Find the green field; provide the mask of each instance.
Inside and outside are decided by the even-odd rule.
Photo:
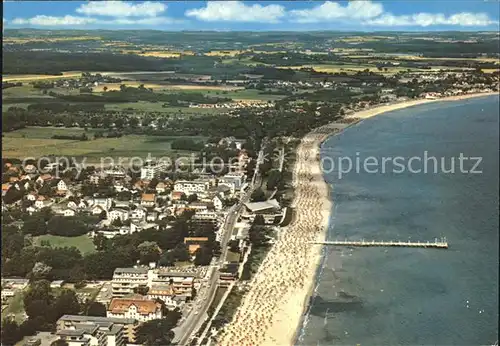
[[[164,136],[128,135],[118,138],[101,138],[94,140],[83,141],[75,140],[54,139],[50,138],[55,134],[78,135],[85,133],[92,139],[94,133],[103,129],[90,129],[86,132],[81,128],[30,127],[3,134],[2,143],[2,156],[11,158],[38,157],[51,155],[62,156],[71,156],[77,158],[87,158],[85,163],[99,163],[102,157],[123,158],[137,157],[146,158],[149,154],[153,157],[168,157],[173,158],[177,155],[191,154],[186,151],[172,150],[170,145],[173,140],[182,137]],[[205,141],[207,137],[188,137],[196,141]]]
[[[16,322],[20,323],[25,320],[24,319],[24,307],[23,298],[24,294],[22,291],[18,291],[14,296],[9,299],[9,303],[6,308],[6,309],[2,311],[1,316],[2,316],[2,320],[9,315],[14,315],[15,317]]]
[[[44,235],[40,236],[34,237],[34,245],[41,246],[42,240],[50,242],[50,247],[75,247],[79,249],[82,254],[95,252],[94,245],[91,238],[87,235],[83,235],[76,237],[66,237],[50,235]]]

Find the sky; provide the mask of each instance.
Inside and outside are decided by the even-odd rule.
[[[263,31],[274,30],[278,31],[339,30],[368,31],[437,31],[441,30],[476,31],[499,30],[500,0],[403,0],[381,1],[362,0],[340,1],[268,1],[71,1],[3,1],[3,28],[85,29],[130,29],[134,30],[151,29],[170,31],[184,30]]]

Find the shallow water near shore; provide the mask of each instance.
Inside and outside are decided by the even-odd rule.
[[[479,167],[482,174],[456,173],[386,173],[350,172],[339,178],[337,169],[325,175],[326,182],[333,185],[332,197],[334,204],[327,239],[372,240],[432,241],[436,238],[446,237],[449,244],[448,250],[413,248],[326,248],[322,266],[318,272],[318,285],[297,344],[305,345],[488,345],[496,342],[498,331],[498,209],[499,97],[493,96],[452,102],[433,103],[386,113],[366,120],[325,141],[322,147],[322,157],[376,157],[422,157],[425,150],[429,156],[455,158],[457,168],[460,152],[466,157],[483,157]],[[468,162],[464,166],[471,170],[473,162]]]

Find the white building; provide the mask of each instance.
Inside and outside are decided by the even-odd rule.
[[[192,181],[180,180],[175,183],[174,187],[174,191],[178,192],[182,192],[188,196],[192,194],[204,194],[210,187],[210,183],[207,181],[196,181],[198,180]]]
[[[124,346],[126,342],[124,335],[124,327],[120,325],[116,325],[112,323],[75,323],[73,326],[59,330],[56,334],[60,340],[64,340],[70,346]]]
[[[141,168],[141,172],[140,177],[142,179],[152,180],[154,178],[159,176],[159,174],[167,168],[167,166],[165,162],[160,162],[158,163],[146,163],[146,165],[145,166]]]
[[[115,208],[108,212],[108,219],[112,222],[115,220],[120,219],[122,222],[128,220],[129,216],[129,212],[127,210],[119,208]]]
[[[100,206],[101,207],[107,211],[111,208],[112,204],[112,199],[110,198],[95,198],[90,200],[92,207],[96,206]]]
[[[112,284],[113,297],[122,297],[126,295],[134,293],[134,288],[141,286],[148,286],[148,268],[116,268],[113,275]]]
[[[174,309],[178,307],[180,308],[189,298],[188,296],[180,294],[170,285],[153,285],[149,290],[147,295],[148,299],[154,300],[159,299],[164,302],[168,309]]]
[[[138,206],[135,210],[131,211],[130,216],[131,219],[138,220],[143,220],[146,216],[147,212],[145,208],[141,206]]]
[[[132,318],[142,322],[150,321],[156,319],[160,319],[163,317],[162,310],[162,306],[160,303],[153,300],[137,299],[114,298],[111,302],[107,310],[107,317],[114,318]]]

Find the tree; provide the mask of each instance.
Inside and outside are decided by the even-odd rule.
[[[264,216],[259,214],[260,215],[256,215],[253,222],[254,225],[265,225],[265,221]]]
[[[136,337],[137,343],[147,346],[161,346],[170,345],[175,335],[172,330],[177,324],[182,315],[177,309],[172,311],[167,311],[167,312],[163,319],[158,319],[146,322],[141,325],[137,328]]]
[[[95,301],[90,303],[87,309],[86,314],[88,316],[106,317],[107,311],[106,306],[103,304]]]
[[[231,253],[232,252],[238,253],[240,251],[239,246],[239,241],[235,239],[230,241],[229,241],[228,245],[230,249]]]
[[[149,291],[149,287],[144,285],[141,285],[133,289],[134,293],[139,294],[144,296],[147,295],[148,291]]]
[[[118,227],[122,227],[123,225],[122,220],[120,218],[116,218],[111,224],[112,224],[112,226]]]
[[[276,170],[271,170],[268,175],[267,184],[267,190],[273,190],[277,188],[278,188],[282,178],[282,175],[280,171]]]
[[[105,87],[104,85],[103,90],[105,93],[108,89],[108,87],[106,86]]]
[[[204,244],[199,248],[196,250],[194,264],[197,265],[204,266],[209,265],[212,259],[213,254],[212,253],[212,249],[208,246]]]
[[[31,277],[33,280],[46,279],[52,269],[52,267],[42,262],[36,262],[31,272]]]
[[[146,241],[138,245],[139,257],[140,262],[143,263],[156,262],[158,261],[160,257],[160,253],[158,245],[156,242]]]
[[[187,197],[187,201],[190,203],[194,202],[198,200],[198,198],[197,194],[192,194]]]
[[[24,222],[22,230],[23,230],[23,234],[31,234],[32,236],[36,236],[43,235],[47,233],[47,226],[44,219],[42,215],[34,215],[36,214],[29,216]]]
[[[50,346],[69,346],[69,345],[65,340],[61,339],[56,339],[58,340],[53,341]]]
[[[175,259],[175,261],[184,262],[189,261],[191,256],[190,255],[188,249],[188,245],[187,247],[184,243],[180,243],[171,251]]]
[[[12,346],[19,342],[23,337],[20,331],[19,326],[14,319],[8,318],[2,319],[1,328],[1,345]]]
[[[264,192],[260,187],[252,192],[251,197],[252,202],[257,202],[264,201],[266,200],[266,196]]]
[[[106,249],[108,244],[108,240],[102,233],[97,233],[94,237],[93,239],[93,243],[96,248],[97,251],[101,251]]]
[[[54,311],[55,317],[54,315],[55,320],[59,319],[62,316],[66,314],[71,315],[75,315],[79,314],[81,307],[78,301],[75,291],[67,289],[64,289],[54,302]]]

